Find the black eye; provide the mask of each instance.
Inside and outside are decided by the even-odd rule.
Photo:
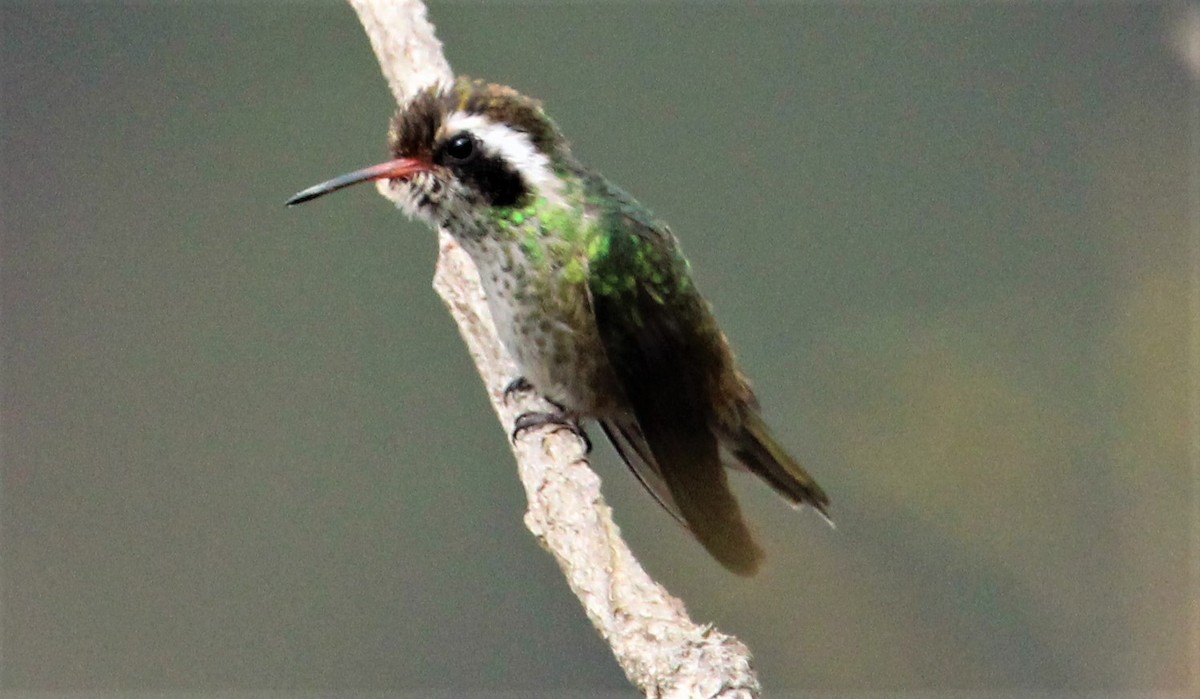
[[[474,138],[470,134],[463,132],[453,136],[443,144],[442,152],[448,165],[462,165],[474,159],[478,152]]]

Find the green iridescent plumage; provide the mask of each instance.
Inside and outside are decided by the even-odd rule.
[[[395,116],[388,138],[395,160],[312,187],[291,200],[295,204],[360,180],[388,179],[392,196],[411,214],[450,232],[475,261],[499,335],[529,384],[563,409],[561,414],[522,416],[517,425],[596,419],[622,457],[647,488],[724,566],[741,575],[754,573],[763,555],[744,521],[726,479],[725,465],[756,473],[792,504],[809,504],[824,513],[829,501],[818,485],[772,436],[759,412],[757,401],[709,307],[692,282],[691,271],[673,234],[633,198],[577,162],[562,135],[537,102],[507,87],[465,79],[421,92]]]

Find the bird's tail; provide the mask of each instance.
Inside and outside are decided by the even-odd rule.
[[[772,435],[755,409],[744,409],[741,430],[733,435],[727,446],[734,457],[752,472],[762,478],[782,496],[795,506],[808,505],[815,509],[832,524],[828,511],[829,499],[823,490],[799,463],[788,454]]]

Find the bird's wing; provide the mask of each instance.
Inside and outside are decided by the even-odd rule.
[[[623,415],[600,420],[600,424],[614,449],[646,489],[673,518],[686,527],[687,523],[673,497],[636,419],[633,415]]]
[[[717,331],[706,303],[691,286],[686,265],[669,231],[618,208],[610,213],[603,252],[589,258],[589,286],[597,326],[608,360],[633,412],[627,418],[607,420],[604,425],[618,451],[651,492],[671,511],[681,517],[695,536],[715,558],[732,571],[746,576],[756,571],[763,555],[743,520],[721,464],[717,436],[713,433],[709,375],[720,368],[721,359],[706,332]]]

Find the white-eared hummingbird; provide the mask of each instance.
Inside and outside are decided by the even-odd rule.
[[[697,290],[674,234],[630,196],[575,160],[563,135],[538,102],[503,86],[462,78],[418,92],[393,118],[388,138],[393,160],[335,178],[299,193],[286,203],[295,205],[360,181],[385,180],[392,196],[408,214],[449,232],[476,263],[501,340],[521,370],[509,389],[532,388],[560,409],[555,412],[525,414],[516,421],[517,430],[553,421],[580,431],[580,419],[595,419],[641,482],[727,569],[746,576],[758,570],[763,555],[742,517],[723,470],[727,466],[754,472],[793,505],[807,504],[827,514],[828,496],[775,439],[761,416],[758,403],[707,303]]]

